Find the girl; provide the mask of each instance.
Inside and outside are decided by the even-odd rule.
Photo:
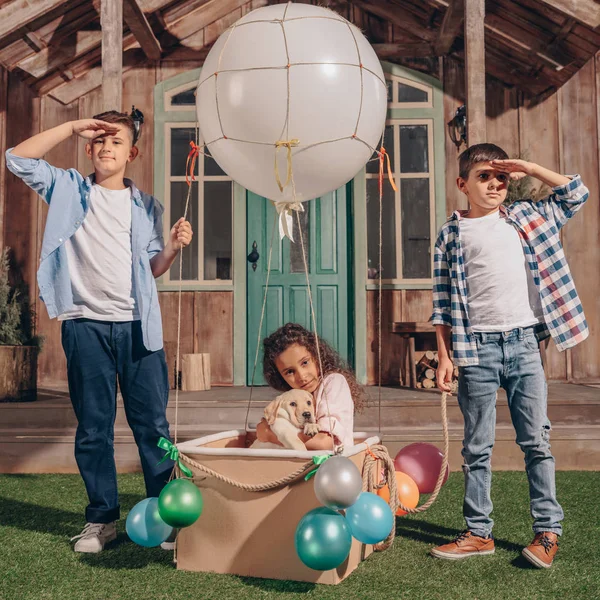
[[[333,450],[332,435],[337,446],[343,445],[346,449],[353,446],[353,415],[355,410],[360,411],[363,406],[363,392],[354,375],[345,365],[337,353],[324,340],[318,339],[323,374],[319,370],[316,335],[298,324],[288,323],[267,337],[263,342],[264,348],[263,371],[267,383],[276,390],[283,392],[292,389],[303,389],[313,394],[316,405],[316,418],[321,430],[318,434],[311,438],[299,432],[299,436],[309,450]],[[259,440],[279,443],[264,418],[257,426],[257,436]]]

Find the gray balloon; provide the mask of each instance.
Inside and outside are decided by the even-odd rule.
[[[341,456],[333,456],[320,465],[315,476],[314,488],[317,499],[324,505],[334,510],[344,509],[354,504],[357,500],[362,491],[362,477],[356,465],[348,458]]]

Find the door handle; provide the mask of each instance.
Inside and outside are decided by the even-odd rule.
[[[247,258],[248,262],[252,264],[252,267],[253,271],[256,271],[257,265],[257,261],[259,260],[260,256],[257,250],[257,244],[255,240],[252,245],[252,249],[250,253],[248,254]]]

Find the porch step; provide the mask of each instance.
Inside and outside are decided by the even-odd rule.
[[[29,403],[0,403],[0,473],[77,472],[73,449],[76,421],[68,395],[65,390],[39,390],[38,401]],[[553,426],[551,441],[558,469],[595,470],[600,462],[600,390],[590,387],[565,384],[549,384],[548,413]],[[394,456],[402,447],[416,441],[427,441],[442,446],[439,393],[395,388],[381,388],[381,421],[378,404],[379,389],[371,387],[366,389],[370,398],[369,407],[355,418],[355,431],[377,432],[380,421],[385,444]],[[183,441],[230,429],[243,429],[249,396],[249,388],[214,388],[210,391],[179,393],[178,440]],[[523,469],[523,455],[516,443],[505,395],[501,391],[497,405],[496,441],[493,459],[494,469]],[[118,469],[123,472],[140,470],[137,450],[124,413],[122,399],[118,397],[115,430],[115,453]],[[452,396],[448,402],[451,469],[460,470],[463,420],[456,399]],[[278,393],[267,388],[256,388],[254,392],[249,424],[252,428],[262,416],[264,406]],[[168,414],[172,434],[175,417],[174,392],[171,392]]]
[[[68,396],[27,403],[0,403],[0,430],[37,429],[54,429],[64,434],[74,432],[77,422]],[[421,426],[433,426],[440,422],[440,396],[436,393],[423,393],[398,390],[398,397],[392,397],[388,390],[381,403],[381,423],[387,427],[398,428]],[[231,423],[236,423],[236,428],[243,427],[247,409],[247,400],[197,400],[198,393],[180,394],[178,410],[178,426],[194,426],[202,428],[206,424],[226,426]],[[592,393],[571,398],[553,394],[548,401],[548,414],[553,426],[566,425],[600,425],[600,391],[591,389]],[[372,392],[369,406],[355,417],[356,427],[361,429],[365,427],[374,426],[379,422],[379,411],[377,395]],[[252,427],[262,418],[264,408],[271,399],[264,393],[252,401],[249,422]],[[463,419],[455,397],[450,397],[446,406],[449,425],[462,427]],[[500,393],[497,404],[497,425],[512,424],[505,394]],[[117,403],[116,428],[128,426],[122,401],[119,397]],[[175,404],[173,393],[167,411],[167,418],[172,425],[175,420]]]
[[[78,473],[73,454],[74,434],[64,434],[51,429],[37,428],[33,429],[23,429],[18,432],[0,431],[0,473]],[[600,425],[578,426],[561,425],[553,428],[551,435],[552,449],[558,470],[595,470],[600,462]],[[387,426],[383,428],[383,442],[393,457],[402,447],[415,442],[429,442],[443,448],[443,435],[440,427],[413,427],[395,428]],[[523,454],[515,442],[515,432],[510,425],[499,425],[496,429],[496,440],[493,457],[493,470],[523,470]],[[115,431],[114,449],[118,472],[136,472],[140,470],[137,448],[129,429],[120,428]],[[185,441],[226,430],[239,428],[239,423],[216,424],[200,427],[186,425],[178,428],[178,441]],[[450,467],[454,472],[461,469],[462,427],[449,426],[450,448]],[[359,428],[369,433],[377,433],[377,428]]]

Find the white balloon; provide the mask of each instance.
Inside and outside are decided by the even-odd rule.
[[[206,59],[197,88],[197,113],[200,130],[212,156],[227,174],[247,189],[276,201],[306,201],[333,191],[352,179],[371,157],[382,135],[387,109],[387,91],[383,71],[372,47],[357,28],[335,12],[318,6],[288,3],[260,8],[244,16],[219,37]],[[292,161],[295,196],[291,182],[280,191],[275,176],[276,159],[281,183],[286,184],[288,164],[286,144],[276,149],[276,142],[299,141],[292,148]]]

